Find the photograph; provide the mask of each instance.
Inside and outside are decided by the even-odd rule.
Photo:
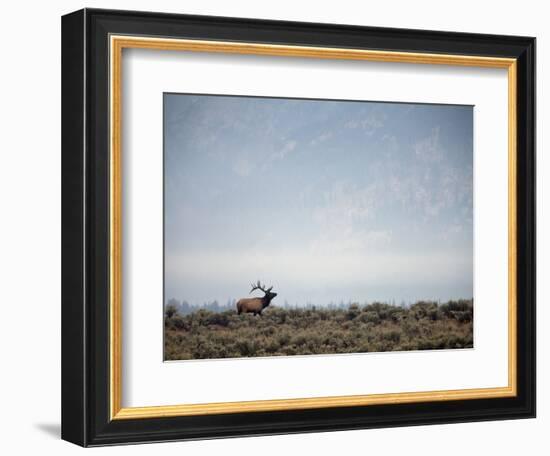
[[[163,93],[164,178],[164,303],[154,303],[164,315],[164,361],[304,355],[325,355],[474,348],[474,263],[473,132],[474,106],[353,100],[311,99],[188,93]]]

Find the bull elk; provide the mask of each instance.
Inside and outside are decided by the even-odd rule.
[[[252,288],[250,292],[251,293],[255,290],[260,290],[266,294],[262,297],[246,298],[240,299],[236,304],[238,314],[245,313],[252,313],[255,315],[261,315],[263,309],[270,305],[270,303],[277,295],[277,293],[271,291],[273,286],[267,289],[259,283],[261,282],[257,280],[257,284],[252,284]]]

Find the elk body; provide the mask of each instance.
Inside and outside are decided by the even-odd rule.
[[[260,285],[259,280],[256,285],[252,284],[252,288],[250,293],[257,289],[263,291],[264,295],[263,297],[247,298],[242,298],[236,303],[237,309],[238,314],[245,313],[252,313],[255,315],[261,315],[263,309],[270,305],[271,300],[277,296],[277,293],[271,291],[273,287],[272,286],[266,290],[264,286]]]

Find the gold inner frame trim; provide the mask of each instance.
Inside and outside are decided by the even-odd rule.
[[[421,402],[512,397],[517,395],[517,220],[517,63],[516,59],[478,56],[396,52],[356,49],[265,44],[238,42],[194,40],[112,35],[110,41],[110,274],[110,419],[127,419],[169,417],[247,412],[272,411]],[[125,48],[197,52],[262,55],[307,58],[445,65],[508,69],[508,329],[508,385],[504,387],[433,391],[285,399],[140,407],[122,407],[122,254],[122,146],[121,142],[122,112],[122,52]]]

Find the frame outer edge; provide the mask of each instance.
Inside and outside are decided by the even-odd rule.
[[[519,335],[527,352],[520,352],[519,375],[520,396],[501,400],[480,402],[479,410],[468,406],[467,401],[418,404],[421,410],[410,416],[411,405],[399,404],[385,417],[385,412],[358,416],[355,409],[335,409],[329,420],[322,410],[224,415],[127,420],[113,420],[109,415],[109,380],[104,371],[109,362],[96,332],[105,330],[102,302],[95,302],[92,289],[86,290],[86,283],[93,284],[93,269],[85,270],[86,253],[94,254],[92,233],[84,237],[88,229],[94,227],[85,217],[86,204],[95,194],[92,170],[87,171],[91,181],[86,183],[86,148],[90,148],[90,161],[97,150],[102,150],[103,133],[91,117],[86,121],[86,110],[91,114],[103,113],[105,92],[102,70],[106,65],[102,39],[113,33],[162,35],[169,25],[181,20],[173,35],[191,39],[214,36],[223,41],[227,36],[258,36],[254,27],[243,32],[244,22],[255,26],[262,24],[270,28],[271,35],[262,35],[258,42],[269,42],[274,30],[298,38],[300,43],[325,45],[333,24],[317,24],[319,36],[313,33],[315,24],[304,22],[292,23],[292,31],[284,29],[286,22],[249,19],[224,18],[222,31],[214,25],[222,19],[217,17],[87,9],[63,17],[63,122],[63,173],[62,312],[63,352],[62,435],[64,439],[83,446],[97,446],[129,443],[297,433],[522,418],[534,416],[535,353],[534,348],[535,297],[534,212],[534,97],[534,39],[510,36],[433,32],[437,42],[432,45],[430,31],[335,25],[342,34],[331,40],[345,44],[351,33],[383,33],[378,48],[392,50],[406,39],[406,48],[436,52],[447,47],[451,53],[521,58],[518,87],[525,112],[518,106],[518,136],[525,138],[520,150],[529,157],[524,170],[520,163],[518,183],[524,195],[522,214],[527,212],[526,229],[517,239],[525,242],[524,269],[518,268],[519,284],[534,286],[521,295],[526,300],[518,327]],[[87,299],[93,299],[94,307],[87,308]],[[389,31],[396,34],[394,43],[388,36]],[[461,43],[452,45],[454,37]]]
[[[62,216],[62,354],[61,376],[62,380],[61,429],[61,438],[77,445],[86,446],[88,441],[87,416],[87,382],[86,331],[87,325],[86,312],[85,225],[86,221],[85,212],[86,187],[85,172],[86,127],[86,38],[86,10],[80,10],[62,17],[62,34],[61,39],[62,57]]]
[[[537,279],[537,227],[536,218],[537,196],[537,175],[536,171],[537,157],[537,102],[536,98],[537,76],[536,64],[537,56],[537,40],[533,37],[530,49],[530,63],[531,77],[530,81],[531,85],[532,113],[531,128],[532,153],[533,157],[532,166],[533,193],[532,197],[533,211],[533,229],[532,250],[533,254],[532,263],[532,269],[533,305],[530,325],[532,329],[531,333],[532,341],[531,351],[532,355],[532,417],[536,419],[537,413],[537,405],[536,401],[537,393],[537,327],[536,323]]]
[[[536,46],[536,38],[532,38],[520,59],[525,68],[522,82],[518,79],[518,88],[525,91],[523,104],[526,113],[517,121],[521,131],[524,133],[522,138],[518,137],[518,148],[524,152],[526,161],[525,169],[522,169],[525,188],[518,186],[518,190],[526,193],[522,210],[527,220],[526,227],[526,236],[523,240],[527,247],[520,252],[527,257],[523,260],[527,263],[526,274],[524,281],[524,290],[519,290],[524,301],[526,319],[522,329],[526,332],[525,341],[525,350],[527,354],[524,367],[526,404],[526,417],[535,418],[537,406],[536,401],[537,392],[536,313],[536,259],[537,255],[536,244],[537,225],[536,220],[536,203],[537,185],[536,163],[537,159],[536,148]]]

